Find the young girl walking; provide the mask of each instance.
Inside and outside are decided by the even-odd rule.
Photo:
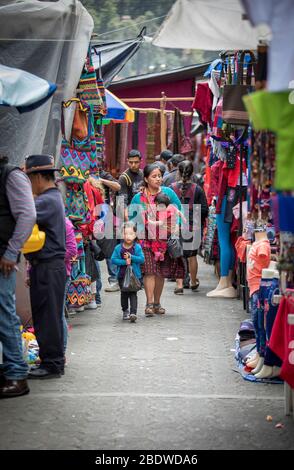
[[[134,323],[137,319],[137,292],[126,292],[122,291],[122,287],[127,265],[132,265],[134,275],[141,281],[142,275],[140,265],[145,262],[143,251],[139,243],[136,242],[137,234],[135,225],[131,222],[126,222],[123,226],[123,241],[115,247],[111,259],[112,263],[118,266],[118,280],[121,291],[121,305],[123,313],[123,320],[128,320]],[[130,309],[129,306],[129,300],[130,302]]]

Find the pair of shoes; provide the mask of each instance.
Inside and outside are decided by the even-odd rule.
[[[154,313],[157,314],[165,314],[166,312],[166,311],[163,307],[162,308],[160,304],[154,304]]]
[[[183,288],[175,288],[174,290],[174,294],[179,295],[183,295],[184,293],[184,292]]]
[[[146,304],[145,313],[146,316],[149,317],[153,316],[155,312],[154,310],[154,306],[151,302],[150,304]]]
[[[31,379],[48,379],[61,378],[61,375],[65,374],[61,372],[52,372],[42,367],[37,367],[39,368],[31,369],[28,375],[28,378]]]
[[[10,398],[15,397],[22,396],[29,393],[30,390],[28,386],[27,381],[26,379],[18,380],[9,380],[7,378],[4,384],[0,389],[0,398]]]
[[[191,285],[191,290],[193,291],[197,291],[197,290],[199,287],[200,283],[198,279],[196,279],[196,283],[195,285]]]
[[[133,313],[131,313],[129,317],[131,323],[137,322],[136,321],[137,319],[137,315]]]
[[[119,285],[117,282],[115,283],[110,283],[108,287],[105,288],[105,292],[115,292],[120,290]]]
[[[128,309],[127,311],[123,311],[123,320],[130,320],[130,315]]]
[[[87,304],[85,308],[87,309],[85,310],[93,309],[97,309],[98,306],[97,305],[95,300],[93,300],[88,304]]]

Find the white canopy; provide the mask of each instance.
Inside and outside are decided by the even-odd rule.
[[[269,39],[268,28],[254,28],[247,19],[243,19],[244,10],[240,0],[177,0],[173,6],[167,18],[164,22],[153,40],[153,44],[160,47],[191,49],[216,50],[226,50],[255,49],[259,39]]]

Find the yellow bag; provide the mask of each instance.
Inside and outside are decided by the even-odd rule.
[[[24,254],[26,254],[38,251],[42,249],[45,243],[46,236],[45,232],[39,230],[39,228],[37,224],[35,224],[33,228],[32,233],[28,239],[25,243],[21,251]]]

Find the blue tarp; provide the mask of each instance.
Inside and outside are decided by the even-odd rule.
[[[20,113],[27,112],[37,108],[47,101],[52,96],[56,90],[57,86],[44,79],[20,69],[8,67],[0,64],[0,105],[5,106],[16,107]]]

